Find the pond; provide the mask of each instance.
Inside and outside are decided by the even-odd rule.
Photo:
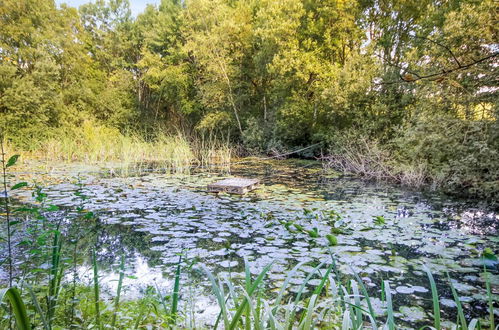
[[[267,281],[270,290],[279,290],[289,269],[299,262],[308,261],[292,281],[291,291],[295,290],[314,266],[323,261],[329,263],[333,254],[343,275],[357,272],[374,296],[380,297],[381,281],[389,278],[398,315],[409,327],[416,327],[429,318],[431,309],[431,294],[427,277],[421,266],[426,265],[435,276],[445,320],[456,321],[456,310],[448,282],[447,272],[460,297],[468,317],[485,316],[487,312],[485,283],[480,255],[484,248],[490,248],[497,253],[499,246],[499,214],[473,204],[433,193],[413,192],[394,185],[370,183],[322,169],[320,163],[300,160],[244,162],[232,167],[230,172],[194,170],[189,174],[175,175],[151,171],[114,177],[105,172],[79,174],[83,192],[89,197],[84,208],[95,213],[100,218],[96,226],[80,221],[78,229],[86,234],[90,249],[79,253],[88,255],[78,271],[82,282],[91,283],[90,247],[96,246],[103,283],[111,295],[115,290],[120,255],[126,255],[126,274],[131,275],[125,279],[126,296],[132,297],[152,285],[169,293],[179,255],[183,255],[182,281],[189,284],[182,294],[183,308],[197,314],[196,319],[211,325],[218,312],[206,275],[197,270],[196,263],[204,263],[218,277],[239,277],[244,271],[244,257],[249,260],[252,274],[257,274],[270,262],[274,262]],[[50,182],[45,190],[51,203],[62,207],[73,208],[81,203],[74,195],[76,173],[74,168],[62,172],[39,176],[38,180]],[[227,176],[241,176],[261,179],[261,188],[242,196],[207,193],[206,185]],[[497,263],[489,267],[489,276],[495,301],[499,294],[499,277]],[[29,202],[33,198],[28,190],[15,195],[16,200]],[[332,246],[326,236],[332,233],[337,239],[337,245]],[[60,211],[55,216],[64,216]]]

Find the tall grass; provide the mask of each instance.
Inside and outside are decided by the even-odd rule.
[[[119,276],[116,297],[114,303],[114,310],[112,319],[111,324],[111,328],[115,327],[117,315],[119,310],[121,294],[123,285],[123,281],[125,273],[125,257],[126,256],[122,255],[119,270]]]
[[[104,165],[123,171],[128,170],[141,170],[153,168],[170,172],[184,173],[197,166],[208,167],[216,166],[225,168],[229,166],[233,154],[233,150],[229,143],[213,139],[204,139],[200,137],[189,137],[179,132],[175,133],[167,133],[159,129],[149,138],[136,133],[123,134],[116,129],[95,125],[90,122],[86,122],[79,128],[63,133],[30,146],[28,151],[19,150],[23,155],[25,159],[36,159],[50,163],[55,162],[79,162]]]
[[[265,294],[266,286],[266,277],[272,268],[271,263],[253,278],[249,264],[245,259],[245,275],[243,279],[217,279],[206,266],[201,266],[212,285],[212,290],[219,307],[221,324],[217,322],[214,328],[221,328],[230,330],[243,329],[275,329],[290,330],[294,329],[307,330],[320,328],[329,329],[398,329],[401,325],[397,323],[389,281],[383,281],[383,297],[385,309],[384,316],[376,315],[371,307],[365,308],[363,301],[370,299],[360,277],[356,276],[348,281],[345,285],[335,280],[334,264],[330,265],[322,274],[319,270],[326,266],[322,262],[310,272],[296,290],[291,290],[291,281],[306,263],[299,263],[289,272],[276,296]],[[155,315],[168,320],[161,326],[171,328],[185,328],[181,318],[177,318],[177,307],[180,297],[180,259],[176,268],[171,307],[161,311],[156,306],[161,303],[148,295],[136,304],[133,311],[127,309],[123,311],[122,320],[128,320],[129,328],[138,328],[143,324],[150,324]],[[100,329],[104,327],[116,328],[117,304],[114,309],[106,308],[102,312],[99,306],[102,302],[99,296],[98,270],[94,251],[92,261],[94,273],[94,299],[90,299],[95,306],[91,315],[94,319],[87,324]],[[19,329],[30,329],[30,320],[19,291],[13,288],[0,290],[0,300],[6,299],[12,307]],[[450,287],[458,308],[458,324],[453,328],[463,330],[471,330],[480,328],[480,322],[476,319],[466,322],[462,309],[459,309],[459,298],[450,281]],[[438,296],[431,273],[426,269],[432,290],[434,307],[438,309]],[[434,312],[432,325],[424,328],[441,329],[440,314]],[[310,281],[314,277],[320,279],[319,284],[308,293]],[[120,284],[117,293],[118,297],[122,289]],[[53,326],[43,327],[50,330]],[[123,269],[123,260],[119,269]],[[149,313],[152,309],[154,316]],[[159,313],[166,313],[163,317]],[[381,321],[382,327],[378,326]]]
[[[97,328],[100,329],[102,328],[101,324],[100,309],[100,290],[98,274],[98,268],[95,249],[92,252],[93,277],[94,293],[95,316],[95,323]]]

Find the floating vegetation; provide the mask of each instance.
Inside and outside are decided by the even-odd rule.
[[[318,187],[310,183],[305,169],[298,179],[291,175],[293,168],[273,166],[275,173],[285,173],[278,180],[268,179],[262,189],[273,192],[265,195],[258,191],[245,196],[211,195],[205,192],[206,184],[225,175],[202,172],[189,175],[171,175],[154,173],[123,178],[92,176],[82,177],[81,193],[87,197],[83,210],[99,218],[97,232],[95,221],[78,221],[81,230],[90,232],[88,240],[104,249],[99,261],[99,273],[116,272],[107,260],[115,260],[117,251],[128,251],[126,267],[128,272],[138,271],[136,259],[147,260],[149,273],[159,274],[154,281],[143,274],[136,281],[143,291],[160,280],[171,284],[179,253],[185,253],[185,260],[199,260],[213,272],[225,278],[244,279],[244,256],[250,260],[250,273],[255,275],[273,260],[275,264],[269,271],[265,286],[272,292],[281,286],[287,274],[298,262],[317,264],[335,254],[338,272],[345,278],[358,272],[370,294],[380,290],[379,278],[390,279],[394,311],[397,316],[402,306],[407,306],[407,298],[426,309],[430,302],[430,290],[425,287],[426,277],[419,265],[426,264],[431,272],[437,275],[436,281],[439,286],[446,285],[445,272],[449,272],[465,313],[485,317],[484,313],[473,307],[497,300],[498,275],[494,267],[488,267],[488,278],[491,288],[487,291],[482,269],[487,256],[492,260],[496,253],[494,235],[493,215],[487,215],[483,223],[483,234],[470,234],[466,228],[471,221],[465,215],[456,220],[455,211],[447,205],[445,209],[439,209],[428,201],[422,202],[408,193],[391,188],[390,193],[382,193],[357,181],[336,179],[331,187],[327,182]],[[80,203],[74,194],[76,186],[68,181],[61,181],[42,190],[46,204],[58,205],[59,209],[48,210],[44,213],[66,217]],[[443,291],[438,300],[449,299],[454,304],[442,304],[442,320],[452,320],[457,308],[450,291]],[[26,186],[14,191],[16,201],[31,201],[31,190]],[[209,295],[205,282],[194,287],[192,295],[208,299]],[[99,283],[105,293],[110,286],[115,293],[119,278],[117,274],[112,282],[102,279]],[[206,310],[206,319],[211,321],[209,300],[203,300],[203,307],[196,305],[193,310]],[[374,224],[376,217],[395,220],[388,226]],[[301,283],[297,277],[289,288],[289,292],[297,292]],[[258,176],[258,168],[244,167],[244,174]],[[303,290],[311,293],[314,282],[308,283]],[[301,271],[302,280],[311,269]],[[412,210],[401,215],[399,209]],[[232,175],[242,175],[236,169]],[[84,265],[90,259],[78,261]]]
[[[382,216],[375,216],[374,219],[374,224],[379,226],[382,225],[386,224],[386,219]]]

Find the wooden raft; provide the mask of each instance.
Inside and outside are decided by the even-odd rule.
[[[228,178],[208,185],[208,192],[224,192],[236,194],[244,194],[255,189],[259,185],[259,180],[255,179],[239,178]]]

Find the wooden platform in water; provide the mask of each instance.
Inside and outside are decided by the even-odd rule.
[[[208,185],[208,192],[224,192],[236,194],[244,194],[255,189],[259,185],[259,180],[255,179],[239,178],[230,178],[222,180],[213,183]]]

